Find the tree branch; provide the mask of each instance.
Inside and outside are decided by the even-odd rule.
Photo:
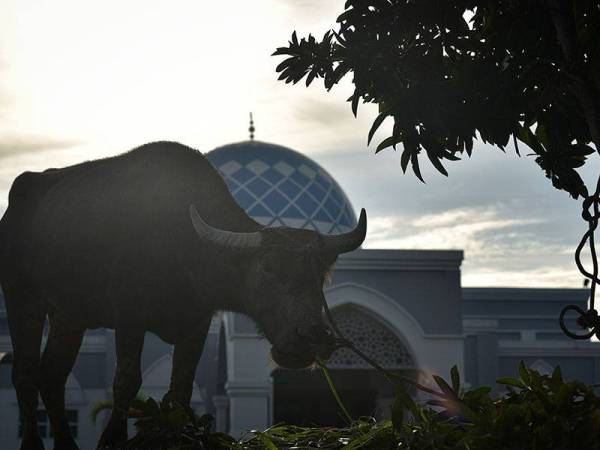
[[[595,145],[597,152],[600,153],[600,94],[590,79],[589,75],[582,65],[583,61],[580,49],[578,44],[574,18],[570,9],[570,3],[562,0],[546,0],[559,43],[564,56],[566,65],[565,69],[572,74],[573,83],[571,88],[581,108],[589,129],[592,141]]]

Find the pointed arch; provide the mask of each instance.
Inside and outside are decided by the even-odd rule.
[[[398,333],[393,330],[376,315],[362,307],[350,304],[336,306],[332,311],[336,324],[345,338],[351,340],[363,353],[367,354],[382,366],[390,369],[415,368],[413,356],[403,341],[398,337]],[[340,348],[334,352],[328,361],[328,366],[332,368],[363,369],[371,369],[370,365],[348,348]]]
[[[372,288],[356,283],[349,282],[333,285],[324,291],[328,304],[332,310],[343,305],[353,305],[368,312],[385,325],[402,342],[412,358],[415,367],[421,367],[421,360],[419,355],[425,350],[425,333],[416,319],[404,308],[395,301],[384,294]]]

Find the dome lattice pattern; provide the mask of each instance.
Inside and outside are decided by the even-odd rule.
[[[249,141],[217,148],[206,155],[221,173],[234,197],[250,216],[262,224],[268,226],[286,226],[316,230],[322,233],[331,234],[346,232],[355,227],[356,219],[348,199],[334,179],[316,163],[303,155],[287,148],[258,141]]]
[[[400,368],[413,367],[414,363],[408,351],[402,342],[383,324],[357,308],[349,306],[343,306],[332,311],[335,322],[344,336],[355,344],[358,349],[367,354],[382,366],[388,368]],[[353,352],[345,347],[334,352],[327,365],[333,368],[372,368]]]

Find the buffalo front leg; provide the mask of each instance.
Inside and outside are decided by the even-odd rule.
[[[99,441],[98,448],[115,448],[127,440],[127,412],[131,403],[139,390],[142,383],[140,361],[144,338],[144,331],[127,328],[117,328],[115,332],[117,365],[113,386],[113,406],[109,421]]]
[[[21,450],[43,450],[44,446],[38,431],[37,415],[38,397],[39,393],[38,389],[40,360],[40,349],[44,324],[46,316],[46,311],[40,299],[25,289],[21,290],[14,289],[9,285],[3,285],[13,351],[12,380],[16,392],[20,415],[21,431]]]
[[[50,330],[42,358],[41,369],[40,392],[49,417],[54,437],[54,450],[77,450],[78,446],[72,436],[65,409],[65,386],[68,376],[74,365],[83,337],[84,329],[72,326],[68,320],[59,320],[50,316]]]
[[[193,334],[188,338],[174,346],[173,365],[169,390],[165,396],[165,400],[170,401],[175,401],[184,406],[189,406],[192,393],[193,384],[198,363],[202,354],[206,337],[211,322],[210,318],[201,323]]]

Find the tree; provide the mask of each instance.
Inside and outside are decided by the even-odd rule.
[[[504,150],[512,139],[519,154],[519,142],[526,144],[536,154],[536,161],[556,188],[567,191],[573,198],[589,196],[586,187],[575,169],[584,165],[587,156],[600,149],[600,2],[592,0],[347,0],[344,12],[337,18],[338,30],[327,31],[320,42],[311,35],[299,40],[295,31],[287,46],[278,48],[274,54],[288,56],[277,68],[281,79],[295,84],[305,77],[307,86],[319,77],[323,79],[325,88],[329,90],[348,74],[353,73],[354,93],[348,100],[356,117],[359,102],[378,104],[379,112],[368,134],[368,144],[384,120],[393,119],[392,134],[379,143],[375,152],[402,144],[401,167],[405,172],[409,162],[420,180],[419,155],[424,151],[437,170],[447,176],[442,160],[458,160],[462,154],[471,155],[474,139],[479,138]]]

